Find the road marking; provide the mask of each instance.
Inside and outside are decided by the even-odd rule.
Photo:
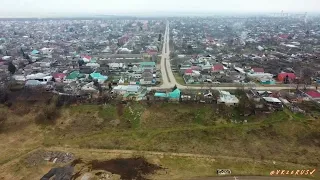
[[[236,176],[232,177],[235,179],[233,180],[239,180]]]

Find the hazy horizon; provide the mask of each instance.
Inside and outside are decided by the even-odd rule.
[[[0,17],[51,17],[74,16],[97,15],[140,15],[151,16],[182,15],[198,15],[229,14],[231,13],[236,14],[279,13],[283,10],[286,13],[316,13],[320,12],[320,5],[319,0],[263,0],[265,1],[257,0],[199,0],[195,1],[175,0],[152,1],[146,0],[66,0],[3,0],[0,7]]]

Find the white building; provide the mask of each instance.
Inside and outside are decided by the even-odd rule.
[[[247,75],[249,78],[261,80],[262,79],[271,79],[273,78],[273,74],[267,73],[247,73]]]
[[[26,78],[26,80],[36,80],[48,82],[52,80],[53,76],[49,75],[50,74],[37,73],[35,74],[27,75]]]
[[[82,87],[81,88],[82,91],[88,91],[92,92],[92,91],[96,92],[97,91],[95,87],[93,82],[91,82],[87,84]]]
[[[127,92],[127,87],[129,86],[123,85],[119,85],[115,87],[114,87],[112,91],[112,93],[119,94],[123,95],[124,94]]]
[[[100,64],[96,63],[87,63],[86,66],[94,68],[96,68],[100,67]]]
[[[110,69],[114,70],[119,69],[121,69],[125,67],[124,64],[125,63],[109,63],[108,65]]]
[[[42,48],[41,50],[42,54],[46,55],[51,54],[52,54],[53,50],[53,48]]]
[[[217,102],[219,104],[225,104],[229,106],[231,105],[235,105],[239,103],[239,99],[234,95],[232,95],[228,92],[226,91],[219,91],[219,95],[220,94],[218,99]]]

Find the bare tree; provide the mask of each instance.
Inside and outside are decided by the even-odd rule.
[[[314,71],[312,69],[308,68],[304,68],[301,73],[302,73],[301,76],[301,80],[304,85],[305,89],[307,87],[305,86],[311,84],[311,79],[314,74]]]

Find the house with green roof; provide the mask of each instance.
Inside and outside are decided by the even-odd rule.
[[[33,55],[36,55],[40,53],[38,50],[34,50],[30,53]]]
[[[108,76],[101,75],[100,73],[94,72],[90,74],[90,78],[94,80],[98,80],[98,82],[102,84],[103,83],[108,79]]]
[[[64,81],[65,82],[72,82],[78,80],[78,79],[83,77],[85,76],[78,71],[73,71],[67,75]]]
[[[140,62],[140,67],[142,70],[143,71],[145,69],[154,69],[154,71],[156,67],[156,63],[154,62]]]
[[[180,99],[181,91],[178,89],[173,90],[172,92],[166,93],[161,92],[157,92],[153,95],[156,97],[163,98],[168,98],[174,100],[178,100]]]

